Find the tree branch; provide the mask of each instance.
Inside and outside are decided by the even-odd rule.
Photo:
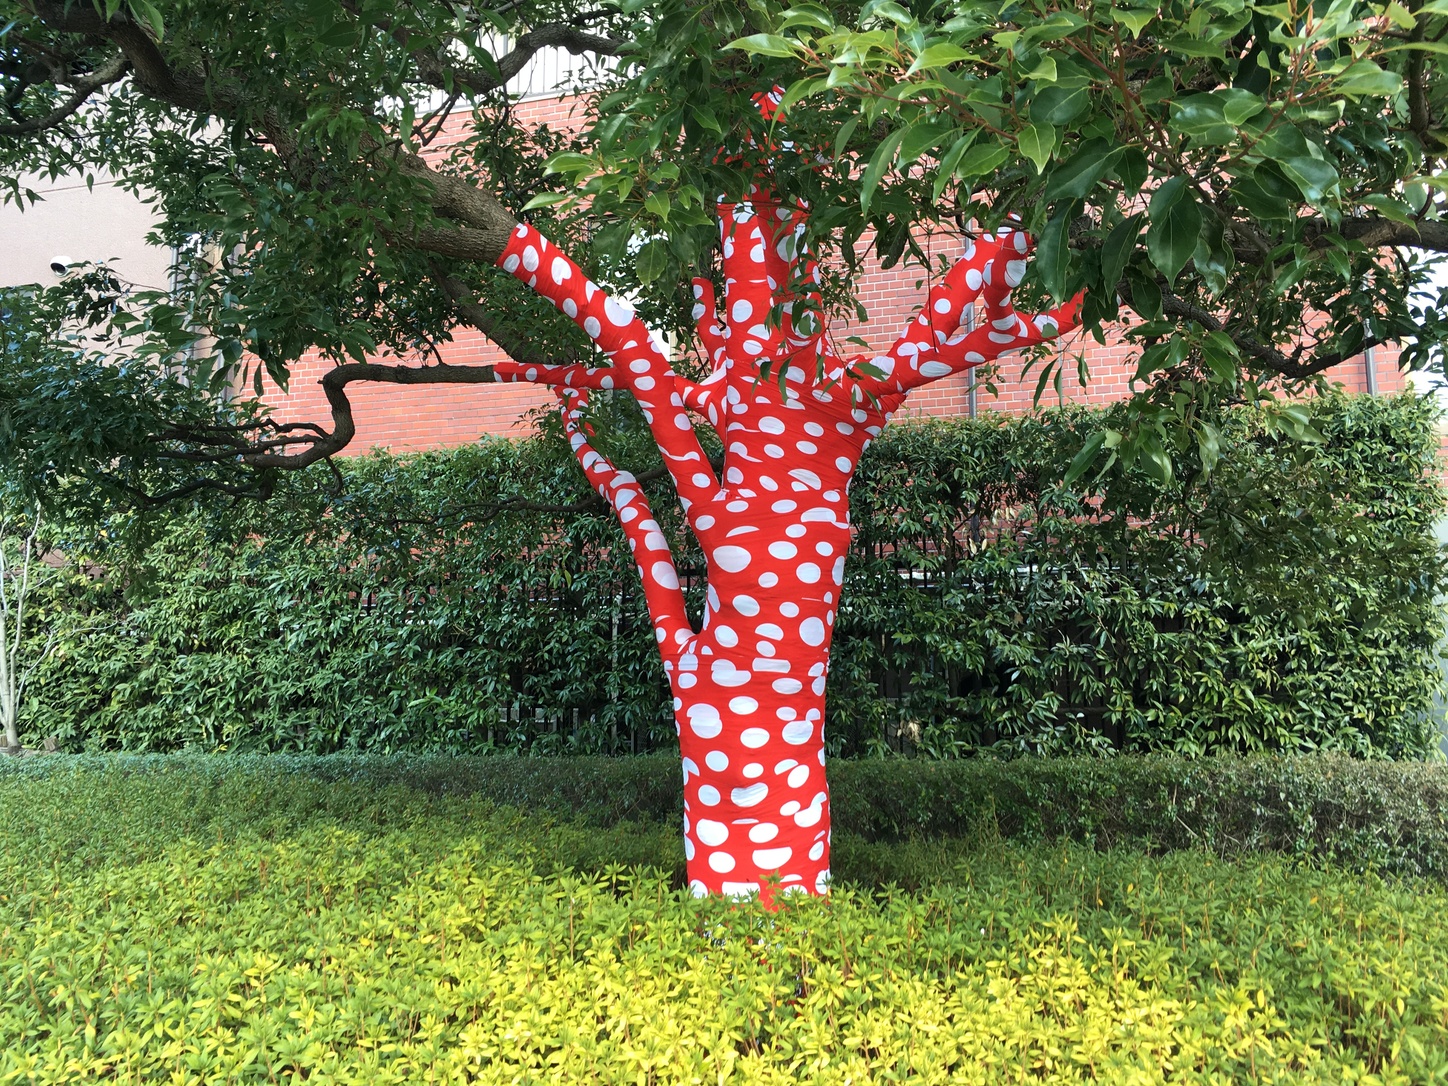
[[[88,76],[80,77],[72,81],[73,93],[67,101],[45,116],[29,119],[13,124],[0,124],[0,136],[14,137],[43,131],[56,127],[71,116],[98,90],[121,79],[130,68],[130,62],[124,54],[119,54]]]
[[[518,74],[539,51],[547,47],[560,47],[575,55],[590,53],[606,56],[620,56],[631,43],[588,32],[568,24],[545,24],[520,36],[511,51],[496,59],[497,75],[480,68],[445,65],[439,58],[426,54],[414,53],[419,76],[424,83],[442,89],[460,86],[477,94],[483,94],[498,90]]]
[[[1313,354],[1304,359],[1301,350],[1290,355],[1263,343],[1244,333],[1229,331],[1220,319],[1209,312],[1163,290],[1162,307],[1165,314],[1197,323],[1210,332],[1221,332],[1231,338],[1242,352],[1276,373],[1291,380],[1302,380],[1318,374],[1387,341],[1376,337],[1366,337],[1354,352],[1347,354],[1338,351]],[[1124,283],[1118,288],[1129,297],[1129,287]]]
[[[355,436],[356,428],[352,407],[346,391],[348,385],[361,381],[407,385],[458,384],[466,385],[496,383],[497,379],[492,366],[454,366],[442,364],[424,367],[395,366],[371,363],[348,363],[331,369],[320,381],[331,409],[333,428],[330,433],[313,424],[290,425],[284,429],[315,429],[317,434],[287,438],[280,442],[274,439],[250,444],[239,449],[234,442],[226,442],[228,448],[210,458],[214,461],[235,459],[252,468],[300,469],[336,454],[346,447]],[[292,453],[274,450],[278,444],[307,446],[303,451]]]

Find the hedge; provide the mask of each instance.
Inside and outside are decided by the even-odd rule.
[[[1448,765],[1365,761],[1337,755],[1182,758],[1147,756],[934,760],[916,759],[837,760],[829,766],[835,840],[866,881],[921,882],[928,859],[896,848],[903,842],[955,839],[1036,845],[1068,840],[1100,849],[1127,846],[1156,853],[1197,847],[1225,856],[1270,852],[1357,869],[1448,881]],[[498,805],[599,830],[650,825],[648,858],[682,876],[680,775],[675,757],[455,757],[420,755],[189,755],[54,755],[0,763],[0,794],[16,797],[33,788],[50,797],[45,817],[13,804],[11,832],[27,838],[38,856],[95,848],[97,860],[117,849],[135,854],[157,846],[113,825],[123,811],[134,810],[126,826],[168,825],[166,841],[186,833],[205,838],[236,829],[225,818],[283,833],[320,816],[379,833],[410,811],[463,809],[482,813]]]
[[[869,451],[852,492],[856,535],[836,631],[827,734],[832,756],[902,751],[941,758],[988,751],[1047,753],[1165,750],[1181,753],[1340,750],[1367,757],[1424,757],[1436,742],[1431,714],[1448,571],[1432,530],[1443,511],[1433,405],[1403,397],[1318,399],[1309,404],[1321,444],[1286,439],[1263,414],[1240,410],[1223,422],[1223,456],[1215,472],[1163,485],[1140,472],[1113,473],[1109,487],[1059,484],[1086,435],[1114,424],[1113,412],[1070,409],[1027,418],[893,425]],[[670,705],[634,570],[613,521],[594,506],[565,447],[547,437],[519,444],[491,441],[444,454],[364,457],[340,464],[342,487],[324,470],[282,486],[270,503],[140,513],[108,523],[104,542],[72,535],[70,576],[54,578],[34,638],[57,634],[60,644],[31,688],[29,736],[57,736],[67,749],[413,750],[615,754],[672,748]],[[698,559],[657,479],[655,505],[676,545],[693,607],[699,607]],[[627,430],[621,460],[647,474],[653,453]]]
[[[638,865],[635,835],[568,827],[393,786],[368,787],[379,803],[368,822],[339,818],[361,787],[272,773],[267,791],[222,787],[207,808],[176,808],[165,786],[198,780],[195,770],[98,775],[57,757],[42,772],[0,773],[0,1084],[101,1081],[356,1084],[471,1082],[822,1084],[910,1081],[926,1083],[1438,1083],[1448,1078],[1448,944],[1441,936],[1448,893],[1437,883],[1391,883],[1260,855],[1227,861],[1197,850],[1156,858],[1125,850],[942,847],[924,889],[839,887],[829,900],[795,900],[768,916],[755,905],[690,898],[654,867]],[[95,827],[76,850],[52,850],[29,829],[70,821]],[[312,792],[309,815],[290,793]]]

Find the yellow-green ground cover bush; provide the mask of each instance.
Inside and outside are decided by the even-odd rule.
[[[797,901],[772,916],[752,904],[693,901],[677,891],[677,837],[660,824],[573,825],[524,816],[474,796],[439,797],[406,787],[279,776],[271,790],[176,774],[0,773],[0,1083],[23,1082],[918,1082],[1448,1082],[1448,893],[1438,881],[1391,882],[1272,857],[1118,851],[957,839],[896,843],[838,840],[841,885],[830,901]],[[863,877],[892,864],[919,887],[907,892]]]

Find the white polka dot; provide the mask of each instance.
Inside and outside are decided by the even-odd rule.
[[[584,319],[583,326],[585,331],[591,338],[596,339],[601,335],[601,325],[596,317],[590,316]]]
[[[791,771],[787,778],[787,783],[789,787],[794,788],[802,787],[809,777],[810,772],[808,767],[804,765],[800,765]]]
[[[776,435],[783,434],[786,428],[784,423],[776,417],[771,416],[767,416],[760,419],[759,424],[759,429],[764,432]]]
[[[818,861],[822,856],[826,847],[822,840],[813,844],[808,853],[809,860]]]
[[[715,522],[715,518],[711,515],[707,514],[702,514],[696,518],[696,525],[699,530],[706,531],[714,526]],[[708,479],[703,485],[708,485]]]
[[[792,816],[801,809],[802,805],[798,800],[790,800],[781,806],[780,810],[780,814],[786,817]]]
[[[522,264],[525,270],[529,272],[534,272],[539,268],[540,258],[537,249],[532,246],[529,246],[524,249],[522,256]]]
[[[798,538],[806,535],[808,530],[803,524],[791,524],[785,530],[785,534],[791,538]]]
[[[572,271],[568,261],[560,256],[553,259],[550,266],[550,273],[554,283],[561,284],[571,277]]]
[[[794,511],[797,507],[797,503],[789,499],[782,499],[772,503],[771,508],[774,512],[783,514]]]
[[[785,725],[781,732],[781,736],[786,743],[793,745],[801,745],[809,741],[813,733],[813,724],[806,720],[795,720]]]
[[[940,298],[935,302],[934,307],[935,312],[942,314],[948,314],[952,309],[951,301],[947,298]]]
[[[518,254],[512,254],[505,259],[502,266],[505,271],[511,274],[517,270],[520,264],[520,260]]]
[[[792,558],[798,553],[797,547],[792,543],[785,541],[777,541],[770,544],[768,548],[769,553],[774,557],[778,559],[784,560]]]
[[[713,552],[713,559],[720,568],[729,573],[736,573],[742,570],[749,564],[751,557],[748,551],[741,547],[732,545],[727,545],[716,548]]]
[[[720,873],[726,873],[733,870],[735,866],[735,861],[733,857],[727,853],[723,852],[715,852],[709,856],[708,862],[711,869]]]
[[[726,648],[731,648],[737,645],[739,640],[737,633],[734,629],[726,625],[721,625],[713,630],[716,642]]]
[[[692,476],[691,481],[694,486],[702,488],[710,486],[712,481],[708,476],[702,473],[697,473]],[[700,523],[703,519],[702,517],[695,523]]]
[[[749,763],[742,768],[742,774],[748,779],[755,779],[763,775],[764,769],[760,763]]]
[[[756,749],[765,745],[769,740],[769,734],[764,728],[752,727],[743,731],[740,736],[741,744],[751,749]]]
[[[702,785],[699,790],[698,797],[701,803],[707,806],[717,806],[721,799],[719,791],[711,785]]]
[[[775,824],[768,822],[760,822],[750,828],[748,834],[749,839],[756,844],[766,843],[774,839],[778,834],[778,828]]]
[[[714,661],[711,667],[711,679],[715,685],[730,687],[742,686],[749,683],[751,676],[749,671],[736,669],[734,664],[728,661]]]
[[[767,572],[759,576],[758,582],[762,588],[771,588],[778,583],[778,576],[772,572]]]
[[[799,692],[802,688],[802,683],[796,679],[788,678],[781,678],[774,681],[771,685],[776,692],[786,695],[791,695]]]
[[[928,378],[936,378],[946,376],[952,372],[952,368],[947,364],[937,361],[929,361],[921,365],[920,370],[921,375]]]
[[[760,610],[760,604],[752,597],[742,594],[733,597],[732,602],[734,609],[743,615],[750,617],[757,615]]]
[[[809,584],[817,583],[821,576],[821,571],[819,566],[814,563],[806,562],[797,567],[796,573],[799,580],[804,583]]]
[[[729,705],[731,712],[737,715],[746,715],[754,713],[758,708],[758,702],[754,698],[740,695],[731,699]]]
[[[735,788],[731,790],[731,800],[737,807],[748,807],[753,806],[761,802],[768,796],[768,786],[761,781],[746,787]]]
[[[713,750],[708,753],[705,758],[705,764],[712,770],[717,772],[727,769],[729,762],[727,755],[723,751]]]
[[[818,452],[818,446],[813,442],[801,440],[796,443],[796,448],[801,454],[808,455],[813,455]]]
[[[578,307],[576,302],[571,298],[565,298],[562,303],[561,307],[563,312],[570,318],[576,318],[578,313]]]
[[[821,805],[813,804],[794,815],[794,821],[799,827],[807,828],[816,824],[820,821],[823,815],[823,809]]]
[[[684,848],[686,859],[692,861],[695,854],[695,847],[693,842],[690,838],[686,836],[684,842]],[[691,889],[696,897],[702,897],[707,895],[707,889],[702,882],[695,880],[691,885]]]
[[[662,587],[668,590],[673,590],[679,588],[679,582],[675,571],[670,563],[661,561],[654,564],[651,570],[653,580]]]
[[[757,868],[766,871],[778,868],[788,862],[792,854],[792,849],[788,846],[770,849],[760,849],[753,852],[752,858]]]
[[[784,633],[782,628],[776,624],[770,623],[765,623],[756,626],[756,633],[763,637],[777,641],[783,639]]]
[[[786,601],[780,605],[780,613],[786,617],[793,617],[799,614],[799,606],[792,602]]]
[[[742,323],[749,320],[753,314],[753,306],[747,299],[740,299],[732,303],[730,310],[733,321],[737,323]]]
[[[849,458],[841,456],[836,459],[835,464],[838,470],[844,473],[849,473],[852,469],[852,464]]]
[[[706,704],[697,704],[689,707],[687,714],[691,730],[699,737],[705,739],[711,739],[717,737],[722,731],[722,720],[718,710],[714,706]]]
[[[631,306],[612,297],[607,297],[605,301],[605,313],[610,323],[618,327],[628,326],[634,318],[634,312]]]
[[[702,819],[697,823],[696,835],[703,844],[712,847],[716,847],[724,843],[728,836],[728,828],[724,823],[708,819]]]
[[[784,457],[784,450],[776,444],[768,443],[763,448],[764,453],[769,457],[775,459],[780,459]]]

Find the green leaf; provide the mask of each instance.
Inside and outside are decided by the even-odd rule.
[[[1403,88],[1403,80],[1398,74],[1384,70],[1370,60],[1358,60],[1336,77],[1336,86],[1338,93],[1349,96],[1362,97],[1391,97],[1398,94]]]
[[[1098,457],[1106,441],[1107,431],[1099,430],[1089,436],[1081,449],[1073,458],[1063,478],[1063,484],[1069,487],[1084,475]]]
[[[596,164],[588,156],[574,152],[562,152],[549,157],[544,164],[545,175],[552,174],[575,174],[596,169]]]
[[[1042,172],[1049,161],[1056,145],[1057,137],[1056,129],[1048,125],[1033,124],[1021,132],[1018,137],[1018,147],[1021,153],[1036,166],[1037,173]]]
[[[700,126],[710,131],[722,134],[724,130],[715,113],[707,104],[691,106],[691,113]]]
[[[639,282],[646,286],[658,279],[663,275],[669,264],[669,255],[667,246],[661,239],[651,239],[640,250],[635,260],[635,269]]]
[[[1237,137],[1236,128],[1225,120],[1223,100],[1213,92],[1188,96],[1172,103],[1172,111],[1169,122],[1170,131],[1186,135],[1199,145],[1223,145],[1232,143]]]
[[[907,128],[905,136],[900,145],[898,161],[901,167],[916,161],[923,154],[948,137],[960,132],[947,121],[932,121],[912,125]]]
[[[1229,124],[1239,127],[1245,122],[1264,110],[1267,106],[1260,96],[1240,88],[1227,88],[1216,93],[1223,99],[1223,119]]]
[[[1120,150],[1112,148],[1105,140],[1093,139],[1083,144],[1069,159],[1053,168],[1044,187],[1043,198],[1046,203],[1050,204],[1061,198],[1084,199],[1109,168]]]
[[[1033,121],[1045,125],[1065,126],[1085,112],[1091,103],[1087,88],[1070,89],[1051,84],[1037,91],[1030,105],[1030,116]]]
[[[959,138],[942,157],[937,168],[932,193],[932,202],[939,202],[945,189],[953,179],[960,161],[979,133],[979,129],[974,129]]]
[[[1111,12],[1111,20],[1127,27],[1135,37],[1139,38],[1142,32],[1157,16],[1157,9],[1123,9],[1113,8]]]
[[[1040,234],[1033,266],[1043,285],[1058,303],[1066,298],[1066,284],[1071,262],[1071,253],[1069,245],[1069,226],[1078,214],[1081,206],[1079,201],[1073,200],[1061,206],[1048,222]]]
[[[1115,166],[1114,173],[1121,181],[1128,194],[1134,195],[1141,190],[1147,180],[1149,167],[1146,157],[1141,148],[1134,146],[1127,146],[1122,149]]]
[[[740,38],[728,43],[724,48],[741,50],[753,55],[760,55],[774,57],[795,57],[798,52],[798,44],[775,34],[760,33]]]
[[[996,143],[980,143],[972,146],[962,158],[956,168],[956,175],[963,179],[973,179],[991,172],[1010,157],[1009,152],[1006,148]]]
[[[1214,209],[1206,208],[1203,212],[1202,229],[1193,257],[1196,269],[1211,295],[1218,295],[1225,289],[1227,278],[1235,261],[1235,257],[1225,238],[1225,225]]]
[[[918,56],[907,72],[907,76],[922,71],[946,66],[963,61],[974,61],[980,59],[977,55],[956,45],[945,43],[929,45]]]
[[[802,5],[785,11],[782,19],[775,29],[782,31],[797,26],[806,26],[828,32],[836,30],[836,24],[827,10],[810,5]]]
[[[555,206],[564,202],[570,198],[571,194],[562,192],[543,192],[535,195],[522,207],[522,211]]]
[[[1107,237],[1103,245],[1101,258],[1102,282],[1107,289],[1115,290],[1135,249],[1142,221],[1145,217],[1144,211],[1131,216],[1116,226]]]
[[[1153,263],[1166,277],[1169,284],[1174,281],[1195,250],[1203,218],[1194,194],[1184,177],[1174,177],[1165,182],[1153,196],[1147,213],[1150,223],[1147,234],[1148,253]]]
[[[650,192],[644,199],[645,208],[663,221],[667,223],[671,209],[671,205],[667,196],[660,192]]]
[[[899,128],[889,134],[877,147],[861,178],[861,211],[867,215],[875,192],[884,174],[893,162],[896,152],[909,129]]]
[[[1296,185],[1308,202],[1316,204],[1321,202],[1327,194],[1338,183],[1338,173],[1332,165],[1318,159],[1303,156],[1284,159],[1280,161],[1281,169]]]

